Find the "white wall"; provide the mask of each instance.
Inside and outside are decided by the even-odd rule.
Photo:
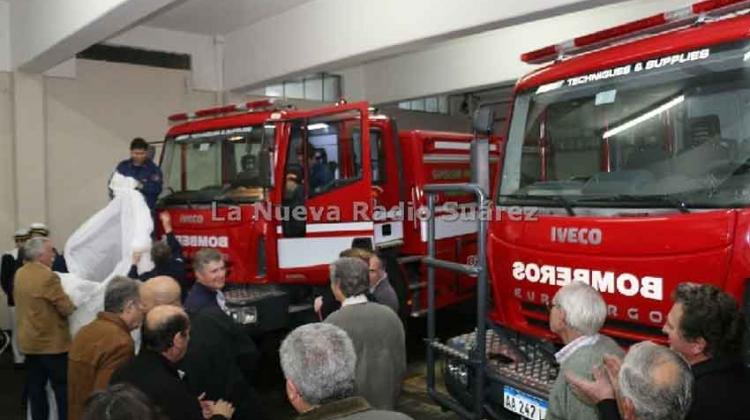
[[[106,41],[107,44],[120,45],[159,51],[187,54],[191,54],[192,74],[191,81],[194,89],[203,90],[219,91],[221,87],[222,61],[221,48],[215,48],[214,37],[205,35],[177,31],[143,26],[139,26]]]
[[[6,72],[11,70],[11,55],[10,32],[10,4],[6,1],[0,0],[0,72]]]
[[[568,40],[572,38],[650,15],[683,7],[691,2],[685,0],[635,0],[611,5],[500,29],[445,42],[420,51],[374,62],[364,65],[364,92],[372,103],[386,103],[440,93],[477,89],[515,80],[535,68],[520,61],[520,55],[525,52]]]
[[[96,43],[117,33],[178,0],[19,0],[12,3],[11,12],[12,60],[14,69],[20,69],[27,72],[41,73],[73,57],[79,52]]]
[[[129,141],[139,135],[150,141],[162,140],[167,128],[167,115],[214,105],[215,94],[189,90],[185,79],[190,77],[187,71],[163,69],[133,65],[84,60],[77,60],[77,79],[45,78],[45,88],[47,132],[48,222],[54,239],[60,244],[87,218],[108,202],[106,185],[108,178],[118,161],[127,158]]]
[[[15,205],[14,182],[13,123],[11,75],[6,72],[0,72],[0,152],[0,197],[0,252],[4,252],[13,247],[12,236],[15,230]]]
[[[226,35],[226,62],[225,73],[226,85],[231,89],[250,88],[287,78],[325,69],[346,67],[388,56],[416,50],[432,42],[510,25],[622,0],[537,0],[533,1],[463,0],[381,0],[377,1],[315,0],[235,31]]]
[[[11,78],[9,73],[0,72],[0,152],[0,189],[0,254],[13,248],[12,236],[15,230],[15,206],[14,183],[13,140],[12,103]],[[4,294],[0,291],[0,329],[9,329],[9,322],[7,318],[6,301]]]

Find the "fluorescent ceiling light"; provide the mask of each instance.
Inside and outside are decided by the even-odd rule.
[[[605,132],[602,137],[604,139],[617,135],[631,128],[660,114],[665,111],[670,109],[684,101],[685,95],[681,95],[677,97],[647,112],[612,129]]]
[[[315,123],[307,126],[308,131],[309,130],[313,130],[326,129],[330,126],[328,124],[324,123]]]
[[[243,139],[243,136],[233,136],[228,139],[228,140],[232,142],[237,141],[239,141]]]

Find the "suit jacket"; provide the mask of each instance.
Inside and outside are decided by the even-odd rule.
[[[387,306],[393,310],[398,316],[399,312],[399,303],[397,295],[394,289],[390,283],[388,277],[385,277],[378,282],[373,290],[371,290],[371,294],[375,301],[379,303]]]
[[[551,420],[596,420],[598,416],[597,409],[581,400],[574,394],[564,377],[564,372],[570,372],[592,381],[592,367],[601,364],[605,354],[610,354],[620,357],[624,356],[624,352],[611,337],[599,335],[597,341],[589,345],[577,349],[566,358],[561,364],[558,376],[553,384],[549,397],[549,406],[546,419]]]
[[[85,326],[78,332],[73,340],[68,357],[68,419],[75,420],[81,416],[85,402],[92,392],[106,388],[114,371],[134,357],[134,344],[128,327],[122,319],[116,314],[105,312],[100,312],[95,320]]]
[[[27,354],[58,354],[67,352],[70,344],[70,334],[67,318],[75,309],[74,305],[62,289],[61,282],[58,276],[48,267],[36,262],[28,262],[17,271],[14,286],[14,296],[16,307],[18,342],[21,352]]]
[[[250,383],[259,357],[259,353],[255,344],[246,332],[225,313],[221,309],[216,302],[215,293],[211,294],[202,284],[196,283],[186,301],[185,307],[190,315],[191,325],[191,337],[186,355],[181,364],[181,368],[185,370],[187,384],[197,393],[205,392],[208,400],[223,399],[232,403],[235,407],[234,420],[250,419],[257,420],[265,417],[257,395]]]
[[[142,349],[136,357],[115,371],[111,378],[110,383],[129,383],[144,393],[156,407],[159,413],[172,420],[203,420],[201,409],[197,397],[180,378],[180,374],[175,366],[163,356],[148,349]],[[211,419],[224,419],[220,416],[215,416]]]
[[[725,359],[716,357],[691,366],[694,377],[693,394],[693,402],[685,420],[721,419],[726,420],[737,420],[750,418],[750,376],[741,359]]]
[[[344,329],[352,340],[357,357],[356,376],[357,395],[363,396],[375,409],[391,410],[394,406],[401,390],[401,384],[406,371],[406,356],[404,327],[398,316],[387,306],[372,302],[344,306],[329,316],[325,321]]]

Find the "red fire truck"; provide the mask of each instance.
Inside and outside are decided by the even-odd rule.
[[[403,315],[419,316],[426,311],[422,261],[427,242],[423,230],[423,184],[437,182],[466,182],[469,177],[470,134],[418,131],[398,132],[395,121],[368,108],[367,103],[345,103],[309,110],[295,109],[270,100],[265,100],[172,115],[161,159],[165,192],[159,203],[160,211],[170,211],[176,236],[189,260],[200,247],[217,247],[226,257],[229,270],[226,295],[233,317],[254,333],[281,329],[312,319],[311,303],[315,289],[328,287],[328,265],[355,242],[378,250],[384,255],[388,275],[402,302]],[[474,224],[461,218],[461,212],[470,206],[471,196],[441,196],[439,249],[444,258],[456,261],[469,261],[475,253]],[[445,306],[474,296],[474,279],[447,273],[439,279],[439,306]],[[495,138],[491,158],[497,165],[500,145]]]
[[[716,284],[738,299],[747,311],[750,273],[750,50],[750,1],[703,1],[526,54],[521,58],[528,63],[551,63],[518,81],[506,140],[501,176],[493,202],[496,215],[512,208],[534,209],[532,221],[490,217],[486,239],[487,258],[474,267],[456,267],[489,276],[492,303],[483,328],[443,344],[433,339],[430,351],[444,356],[446,380],[453,399],[435,391],[433,377],[429,392],[445,405],[470,418],[501,417],[509,411],[533,420],[545,419],[549,389],[558,369],[552,354],[561,346],[549,329],[546,306],[560,287],[579,280],[599,290],[607,303],[609,316],[602,332],[626,344],[641,340],[666,341],[661,331],[671,304],[670,296],[678,283],[688,281]],[[480,313],[485,296],[480,297]]]

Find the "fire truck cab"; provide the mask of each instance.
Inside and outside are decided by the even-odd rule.
[[[640,340],[667,341],[661,331],[672,303],[670,297],[677,284],[688,281],[714,284],[735,297],[747,311],[750,292],[750,193],[750,87],[750,1],[702,1],[686,8],[653,16],[522,55],[524,62],[550,64],[518,80],[505,145],[503,166],[493,202],[497,214],[512,208],[530,209],[531,219],[491,218],[488,224],[487,259],[480,262],[490,278],[492,303],[487,316],[488,329],[454,338],[443,347],[447,385],[458,411],[467,418],[501,417],[511,412],[528,419],[543,420],[548,407],[547,397],[558,370],[553,354],[561,345],[550,329],[547,306],[559,288],[574,281],[586,282],[601,293],[608,306],[608,319],[601,331],[626,345]]]
[[[419,213],[424,201],[421,186],[438,178],[450,182],[468,181],[470,135],[422,131],[399,132],[393,120],[368,108],[366,103],[339,104],[305,111],[267,100],[173,115],[161,158],[165,193],[159,201],[159,210],[171,213],[174,231],[189,265],[192,255],[205,246],[219,249],[225,256],[228,267],[226,297],[232,316],[252,333],[262,333],[316,320],[311,310],[315,290],[328,287],[329,265],[340,252],[355,245],[372,247],[382,253],[390,281],[400,297],[403,316],[423,314],[426,306],[420,260],[426,246]],[[475,253],[475,238],[463,226],[447,226],[439,246],[446,258],[465,261]],[[440,305],[447,305],[473,297],[474,285],[471,278],[447,275],[440,279]],[[499,143],[494,138],[493,163],[499,162]],[[459,210],[467,198],[450,197]]]

